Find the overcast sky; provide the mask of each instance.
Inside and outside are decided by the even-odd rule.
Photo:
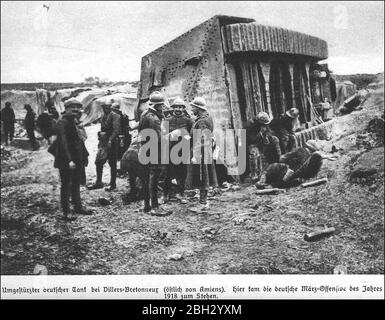
[[[375,73],[384,71],[384,2],[268,2],[216,1],[188,2],[182,1],[140,2],[85,2],[36,1],[31,2],[15,1],[1,1],[1,82],[74,82],[83,81],[86,76],[97,76],[114,81],[139,80],[141,57],[211,17],[218,14],[231,15],[256,19],[258,23],[283,27],[317,36],[327,41],[329,46],[329,67],[337,74],[368,73]],[[50,6],[48,10],[43,5]]]

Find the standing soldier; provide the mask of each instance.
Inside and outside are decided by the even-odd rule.
[[[120,109],[120,105],[117,102],[113,103],[111,108],[113,112],[114,112],[119,115],[120,123],[119,142],[119,148],[118,159],[119,161],[126,150],[127,150],[131,142],[131,136],[129,132],[129,120],[127,115],[123,113]]]
[[[189,134],[191,130],[193,122],[191,118],[186,111],[185,102],[180,98],[176,98],[171,106],[173,111],[172,115],[167,119],[169,123],[169,127],[170,137],[174,136],[179,137],[179,141],[170,141],[170,151],[178,143],[183,139],[186,139],[186,135],[190,138]],[[180,194],[179,198],[182,204],[187,202],[183,199],[184,193],[184,187],[186,175],[186,165],[188,161],[187,159],[183,159],[184,163],[178,164],[177,165],[173,164],[173,160],[170,156],[170,164],[167,166],[165,184],[165,202],[167,202],[171,185],[171,181],[174,176],[176,179]]]
[[[15,115],[14,111],[11,106],[11,104],[8,100],[5,104],[5,106],[1,111],[1,119],[4,131],[5,139],[5,144],[7,147],[8,143],[8,137],[10,142],[12,141],[14,136],[15,120]]]
[[[73,98],[65,102],[65,112],[62,117],[57,123],[56,129],[57,137],[55,156],[54,167],[59,169],[61,182],[61,203],[64,215],[64,221],[71,221],[77,219],[70,214],[70,208],[69,199],[72,198],[75,213],[85,215],[89,215],[93,212],[82,207],[80,195],[80,184],[84,173],[84,169],[88,164],[88,153],[83,141],[79,135],[76,126],[76,120],[80,108],[83,104]]]
[[[145,203],[144,212],[152,211],[153,214],[155,212],[150,209],[157,210],[159,207],[157,191],[159,178],[164,167],[161,163],[161,138],[162,136],[161,123],[164,117],[163,112],[165,99],[161,93],[155,90],[150,96],[149,107],[141,116],[139,126],[139,133],[145,129],[150,129],[156,132],[157,137],[158,153],[155,163],[151,162],[151,160],[147,166],[149,171],[149,177],[145,192]],[[150,141],[147,138],[147,141],[142,141],[142,146]],[[148,193],[151,201],[151,205],[149,204],[148,197]],[[142,148],[139,152],[139,160],[142,150]]]
[[[282,154],[292,151],[295,147],[294,125],[299,115],[299,110],[296,108],[292,108],[286,112],[287,113],[282,114],[278,120],[276,129],[279,135],[280,143]]]
[[[111,111],[111,104],[103,104],[102,106],[104,114],[101,119],[101,130],[98,134],[99,139],[98,152],[95,161],[97,178],[95,184],[89,187],[90,190],[103,188],[102,178],[103,172],[103,167],[106,161],[108,161],[110,168],[110,186],[104,190],[109,191],[116,189],[117,163],[118,160],[119,144],[120,120],[120,116],[116,113]]]
[[[191,135],[193,138],[191,165],[188,165],[186,181],[186,189],[191,189],[197,186],[200,190],[200,202],[202,211],[208,211],[209,205],[207,198],[210,185],[216,187],[218,186],[214,161],[212,157],[213,125],[212,117],[208,113],[205,100],[201,97],[196,97],[190,104],[192,108],[192,111],[196,118],[193,124]],[[195,130],[200,130],[201,136],[193,136],[199,132]]]
[[[33,151],[39,149],[39,145],[35,137],[35,118],[36,116],[32,108],[29,104],[25,104],[24,107],[27,111],[24,122],[24,125],[27,132],[27,135]]]

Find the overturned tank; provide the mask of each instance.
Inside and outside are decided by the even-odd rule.
[[[232,148],[234,157],[227,157],[225,163],[227,167],[234,165],[238,146],[242,143],[238,137],[228,137],[225,133],[226,129],[242,129],[246,121],[255,117],[258,112],[264,111],[274,118],[292,107],[298,108],[300,112],[299,119],[300,125],[304,130],[316,125],[312,99],[319,99],[317,92],[332,99],[331,90],[311,90],[314,86],[311,82],[310,72],[319,61],[328,58],[328,47],[324,40],[305,34],[281,28],[261,25],[251,19],[219,15],[213,17],[173,40],[143,57],[141,63],[141,73],[138,94],[138,114],[147,108],[147,102],[151,93],[156,90],[164,93],[170,104],[178,96],[189,102],[198,95],[204,97],[208,105],[208,109],[214,120],[214,133],[218,139],[225,140],[224,149]]]

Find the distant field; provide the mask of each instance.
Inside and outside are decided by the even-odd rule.
[[[130,83],[133,87],[137,87],[138,82],[122,82],[106,82],[98,84],[82,83],[24,83],[1,83],[1,91],[11,90],[35,91],[37,89],[44,89],[52,91],[63,89],[67,89],[83,87],[88,87],[94,85],[102,87],[113,85],[123,85],[127,83]]]

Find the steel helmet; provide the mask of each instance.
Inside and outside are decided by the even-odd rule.
[[[64,107],[67,108],[72,105],[77,105],[75,106],[81,107],[83,106],[81,102],[78,100],[74,98],[69,98],[71,99],[66,100],[64,104]]]
[[[160,104],[164,104],[165,100],[163,94],[158,91],[154,91],[150,96],[150,98],[149,105],[152,106]]]
[[[111,107],[111,108],[116,110],[120,110],[120,105],[117,103],[113,103]]]
[[[256,117],[256,120],[260,123],[266,125],[270,123],[271,121],[271,119],[269,115],[265,112],[259,112]]]
[[[184,101],[182,100],[184,99],[182,99],[178,97],[178,98],[175,99],[171,105],[171,107],[179,105],[177,106],[183,106],[185,108],[186,106]]]
[[[319,144],[318,146],[315,140],[307,140],[309,141],[305,142],[305,146],[309,148],[312,152],[318,151],[319,149]]]
[[[201,109],[207,111],[206,103],[204,98],[202,97],[196,97],[190,104],[190,105]]]
[[[286,112],[286,115],[289,116],[289,117],[294,119],[294,118],[298,117],[299,113],[299,110],[296,108],[292,108]]]

